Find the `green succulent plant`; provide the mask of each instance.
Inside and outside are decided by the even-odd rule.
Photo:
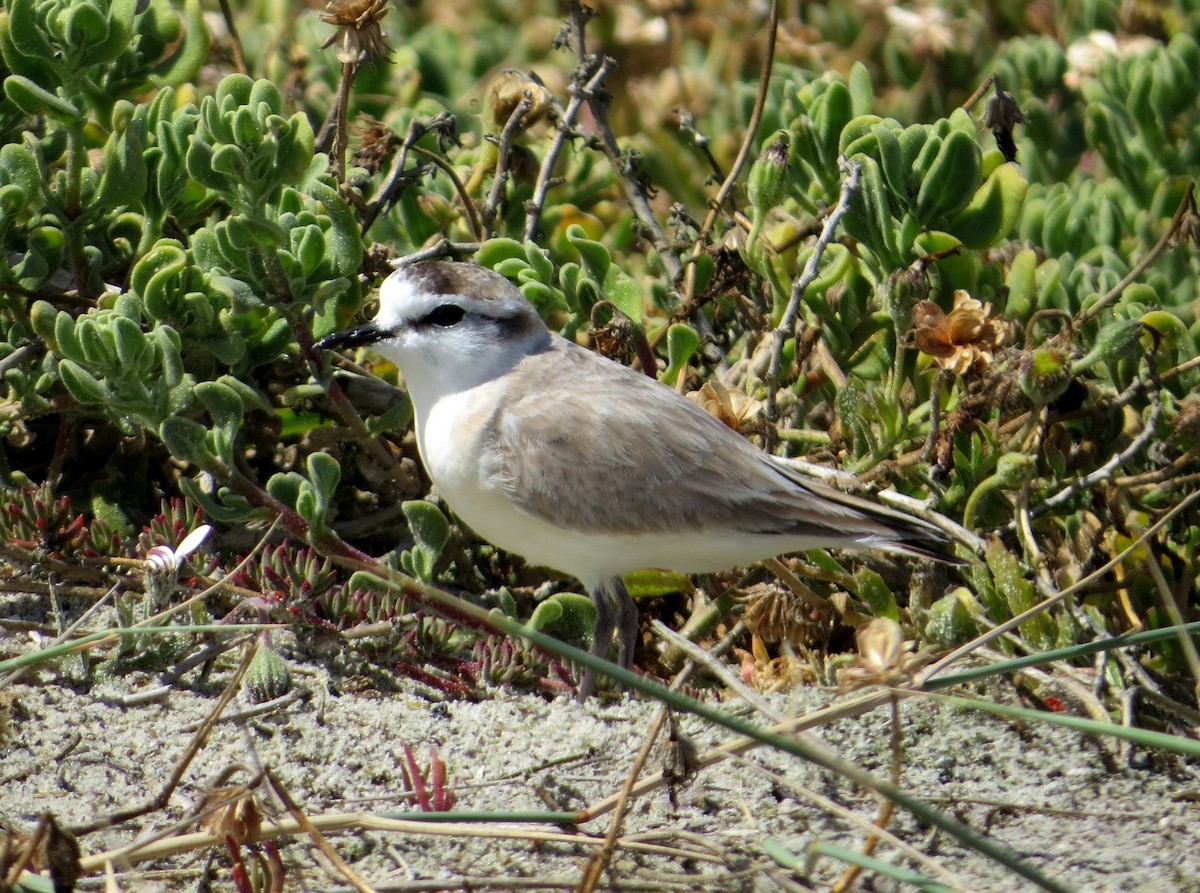
[[[253,0],[213,45],[196,0],[5,0],[0,17],[0,433],[7,439],[0,470],[20,543],[40,516],[65,556],[115,554],[145,526],[162,496],[185,497],[212,523],[253,528],[277,518],[295,542],[244,581],[280,597],[309,623],[344,625],[411,614],[413,602],[359,575],[342,584],[314,556],[383,554],[413,579],[507,592],[540,572],[511,566],[430,504],[403,437],[413,415],[404,397],[363,399],[348,367],[334,375],[313,342],[369,316],[369,294],[395,256],[470,259],[509,278],[555,331],[626,357],[681,391],[714,380],[741,407],[734,422],[766,448],[880,479],[998,541],[959,591],[913,582],[909,606],[888,574],[816,555],[819,596],[848,595],[858,612],[892,618],[947,643],[1021,612],[1035,594],[1020,564],[1015,511],[1027,506],[1034,536],[1075,574],[1092,511],[1117,528],[1088,481],[1118,479],[1132,511],[1163,511],[1179,492],[1148,482],[1188,464],[1185,401],[1199,382],[1195,280],[1198,43],[1192,9],[1146,11],[1138,40],[1117,4],[1098,0],[1061,8],[1053,30],[1013,12],[931,4],[902,13],[807,4],[795,15],[822,40],[780,55],[760,88],[757,54],[739,51],[762,24],[732,10],[725,43],[709,41],[701,10],[679,12],[669,72],[602,13],[580,43],[551,9],[534,8],[517,33],[488,6],[468,33],[417,6],[383,21],[394,50],[345,79],[337,32],[309,10],[290,20],[276,0]],[[493,73],[519,57],[538,88],[540,115],[506,135],[491,96]],[[62,484],[89,514],[79,528],[50,509],[62,495],[30,489],[47,452],[85,451]],[[539,655],[489,640],[472,659],[488,677],[529,680],[549,667]],[[472,637],[424,616],[408,632],[411,655],[451,655]],[[1064,609],[1018,631],[1039,649],[1070,638],[1074,614]],[[1169,584],[1194,573],[1182,518],[1165,541]],[[552,629],[556,610],[575,627],[573,600],[565,592],[541,603],[531,627]],[[954,367],[917,348],[934,336],[980,360]],[[917,338],[912,316],[933,306],[954,323]],[[959,293],[988,311],[953,316]],[[390,384],[397,371],[359,357]],[[352,546],[341,532],[371,530]]]

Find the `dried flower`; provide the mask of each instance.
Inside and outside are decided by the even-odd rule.
[[[740,391],[731,391],[715,378],[704,383],[699,390],[690,392],[686,396],[701,406],[704,410],[727,426],[737,431],[745,432],[757,428],[761,421],[763,407],[761,402]]]
[[[927,301],[918,302],[913,309],[913,336],[917,349],[933,358],[934,365],[961,375],[984,370],[991,363],[993,352],[1007,341],[1008,331],[1004,321],[991,315],[991,303],[984,304],[973,298],[964,289],[955,290],[953,310],[947,316],[937,304]]]
[[[352,160],[355,166],[364,168],[371,174],[379,172],[388,162],[402,141],[389,126],[368,115],[364,114],[359,117],[358,134],[361,140],[361,148],[354,153]]]
[[[519,129],[524,130],[545,117],[553,106],[553,97],[536,73],[509,69],[500,72],[489,84],[485,112],[488,126],[495,131],[501,131],[528,94],[529,106],[519,122]]]
[[[344,65],[383,58],[390,61],[390,49],[385,42],[380,23],[390,9],[387,0],[330,0],[320,18],[323,22],[336,26],[340,29],[321,46],[322,50],[338,42],[337,57]]]
[[[789,689],[803,682],[815,682],[817,678],[811,666],[794,655],[789,653],[773,658],[769,655],[766,646],[758,636],[751,636],[751,651],[739,648],[733,649],[740,662],[739,676],[744,683],[761,692],[771,692]]]
[[[236,844],[252,844],[257,842],[262,822],[262,817],[252,793],[245,786],[233,785],[215,789],[207,793],[196,812],[208,812],[200,826],[211,834],[232,838]]]
[[[852,689],[873,685],[897,685],[910,682],[916,671],[930,660],[931,654],[927,651],[912,653],[913,641],[904,639],[902,629],[897,621],[886,618],[877,618],[856,630],[856,642],[859,652],[850,665],[839,672],[839,679],[843,686]]]

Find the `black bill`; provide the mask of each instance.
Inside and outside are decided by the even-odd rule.
[[[316,343],[315,347],[319,349],[334,349],[365,346],[372,344],[386,337],[387,333],[371,323],[352,329],[332,334],[322,339]]]

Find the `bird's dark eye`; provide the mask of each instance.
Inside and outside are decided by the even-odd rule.
[[[461,321],[465,315],[465,310],[460,306],[453,304],[441,304],[425,315],[424,322],[441,327],[450,327]]]

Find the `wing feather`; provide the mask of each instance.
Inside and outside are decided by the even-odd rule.
[[[942,539],[935,529],[907,516],[805,480],[686,399],[638,372],[608,361],[557,337],[548,351],[523,359],[489,427],[495,438],[483,452],[490,457],[484,480],[525,511],[550,523],[597,533],[682,533],[734,529],[748,533],[788,536],[836,544],[901,544],[910,540],[932,547]]]

